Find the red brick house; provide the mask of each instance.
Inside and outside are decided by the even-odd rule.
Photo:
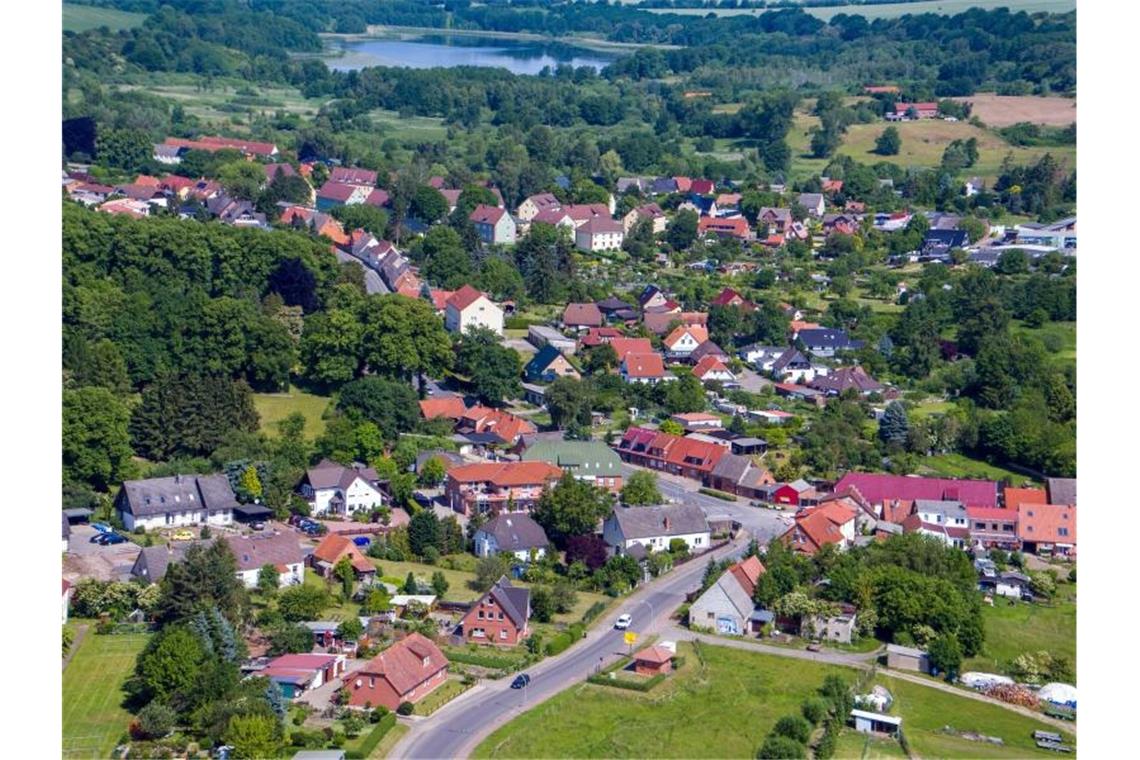
[[[529,635],[528,621],[530,616],[530,593],[528,589],[513,586],[508,579],[504,576],[470,608],[462,620],[457,632],[467,643],[513,646],[518,644]]]
[[[659,674],[667,674],[672,672],[672,664],[673,652],[663,646],[658,645],[643,650],[634,655],[634,670],[639,675],[652,676]]]
[[[429,639],[418,633],[413,633],[383,651],[357,672],[346,686],[350,695],[349,704],[356,707],[376,706],[383,705],[393,711],[403,702],[417,702],[446,681],[450,663],[437,645]]]
[[[513,505],[513,511],[527,511],[537,502],[548,484],[559,479],[563,473],[560,468],[547,462],[533,461],[518,462],[484,462],[462,465],[448,469],[445,490],[448,503],[454,511],[467,515],[479,513],[497,513],[507,510],[509,505]]]

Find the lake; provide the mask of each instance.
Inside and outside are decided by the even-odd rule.
[[[599,70],[613,61],[617,55],[564,43],[520,40],[462,35],[418,35],[387,38],[379,38],[333,43],[333,53],[340,51],[341,55],[325,60],[331,69],[344,71],[376,66],[423,68],[469,66],[505,68],[515,74],[536,75],[546,67],[553,69],[562,64]]]

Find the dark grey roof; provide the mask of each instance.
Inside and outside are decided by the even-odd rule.
[[[441,449],[430,449],[421,452],[417,455],[414,466],[415,471],[419,472],[426,462],[433,458],[438,458],[444,463],[445,467],[450,468],[450,466],[463,464],[465,461],[460,455],[454,452]]]
[[[209,510],[231,509],[239,505],[227,477],[221,474],[210,475],[177,475],[169,477],[124,482],[117,503],[118,507],[137,517],[144,517],[201,508]]]
[[[524,369],[524,373],[528,378],[542,375],[546,371],[550,364],[563,354],[550,343],[546,343],[527,364]]]
[[[157,583],[163,578],[170,564],[181,561],[185,554],[186,550],[196,542],[180,542],[169,545],[159,545],[142,548],[131,570],[132,576],[150,583]]]
[[[659,536],[670,536],[706,532],[710,530],[704,512],[699,506],[692,504],[667,506],[623,507],[614,508],[613,516],[626,540]]]
[[[861,347],[862,342],[850,339],[846,332],[840,329],[824,328],[810,328],[799,331],[798,337],[809,349],[815,347],[841,349]]]
[[[1049,503],[1059,505],[1076,505],[1077,489],[1077,480],[1074,478],[1046,478],[1046,484]]]
[[[529,516],[523,513],[503,513],[493,518],[478,530],[494,537],[500,550],[512,552],[546,547],[549,543],[543,528]]]
[[[488,592],[489,596],[494,599],[520,630],[529,618],[530,608],[529,604],[531,592],[527,589],[513,586],[507,577],[503,576]]]
[[[757,608],[755,608],[750,616],[750,621],[765,623],[772,622],[775,618],[774,613],[768,610]]]
[[[316,490],[331,488],[347,488],[357,477],[361,477],[372,484],[379,479],[374,469],[356,465],[348,467],[324,458],[316,467],[307,470],[306,478],[311,486]]]
[[[725,479],[733,483],[739,483],[752,465],[751,460],[747,457],[729,453],[725,453],[714,467],[712,471],[712,476]]]
[[[68,540],[70,536],[70,524],[66,513],[62,513],[62,540]]]
[[[595,303],[602,312],[612,312],[629,309],[633,309],[632,305],[614,296],[611,296]]]
[[[777,358],[772,367],[772,371],[777,373],[782,371],[790,366],[797,367],[809,367],[810,363],[797,349],[789,348]]]

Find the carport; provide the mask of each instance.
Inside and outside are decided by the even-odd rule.
[[[240,522],[247,523],[268,520],[273,516],[273,511],[262,505],[255,504],[251,505],[240,505],[234,508],[234,518]]]

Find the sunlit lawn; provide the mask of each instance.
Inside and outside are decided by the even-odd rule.
[[[63,757],[69,758],[108,757],[128,727],[132,716],[121,706],[124,698],[123,686],[133,671],[136,658],[150,638],[150,634],[118,635],[98,635],[90,628],[63,674],[62,716],[63,720]]]

